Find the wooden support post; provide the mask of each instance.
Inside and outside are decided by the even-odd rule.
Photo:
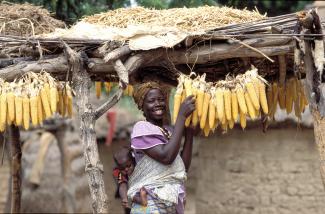
[[[11,188],[12,186],[11,195],[11,213],[20,213],[21,203],[21,155],[22,157],[20,138],[19,128],[15,125],[11,125],[9,128],[9,132],[8,136],[9,140],[9,144],[11,147],[11,169],[12,183]]]
[[[304,62],[304,68],[306,73],[305,86],[305,93],[309,101],[309,107],[311,112],[313,116],[314,124],[314,131],[315,139],[320,157],[320,171],[324,187],[325,189],[325,126],[325,115],[320,114],[325,107],[325,105],[321,101],[325,96],[325,92],[323,84],[320,84],[319,72],[317,72],[315,61],[312,51],[314,41],[308,40],[303,41],[305,45]],[[309,23],[319,22],[319,18],[312,15],[315,11],[312,10],[303,21],[302,24],[306,29],[304,34],[309,34],[313,32],[313,25]]]
[[[91,79],[86,69],[85,56],[72,50],[70,47],[65,44],[68,60],[71,66],[73,86],[74,90],[76,93],[76,102],[77,116],[80,121],[81,137],[83,148],[83,153],[85,160],[85,170],[87,174],[92,202],[93,213],[108,213],[108,199],[105,190],[103,175],[103,166],[100,161],[99,157],[98,148],[96,140],[95,125],[96,120],[102,115],[111,107],[116,104],[122,95],[123,91],[121,88],[113,95],[101,106],[97,109],[94,109],[92,105],[89,101],[91,84]]]

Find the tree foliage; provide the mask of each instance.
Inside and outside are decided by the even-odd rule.
[[[253,9],[257,8],[261,13],[267,13],[268,16],[274,16],[292,12],[303,9],[307,3],[314,2],[310,0],[300,1],[274,0],[273,1],[267,0],[6,0],[10,2],[19,3],[28,2],[37,5],[42,5],[50,11],[54,13],[56,17],[70,24],[71,24],[83,16],[123,7],[128,7],[132,5],[138,5],[150,8],[163,9],[181,7],[196,7],[206,5],[224,5],[242,9],[244,8]]]

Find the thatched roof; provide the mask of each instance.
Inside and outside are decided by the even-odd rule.
[[[13,4],[6,2],[0,4],[0,35],[30,36],[36,35],[40,34],[53,32],[57,28],[63,28],[66,26],[63,22],[56,19],[52,18],[50,13],[45,9],[39,6],[35,6],[28,3],[20,4]]]

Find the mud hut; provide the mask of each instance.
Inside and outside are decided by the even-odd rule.
[[[102,166],[99,159],[94,128],[95,121],[115,104],[120,98],[125,87],[130,83],[140,82],[148,78],[153,78],[168,85],[176,86],[179,73],[188,74],[192,71],[200,75],[205,73],[210,83],[224,78],[229,73],[234,75],[244,73],[253,64],[268,82],[276,82],[282,88],[290,77],[297,76],[305,81],[304,92],[309,100],[309,106],[314,118],[315,140],[318,146],[321,163],[321,173],[324,184],[324,144],[323,139],[324,117],[323,71],[324,55],[322,27],[316,10],[306,11],[274,17],[266,17],[256,12],[235,10],[231,8],[203,7],[189,9],[184,8],[158,11],[139,8],[117,10],[85,18],[70,29],[58,30],[52,33],[25,37],[2,34],[0,38],[1,44],[0,77],[8,82],[30,71],[37,73],[45,70],[59,80],[72,81],[76,97],[77,117],[80,121],[86,168],[94,212],[107,212],[107,198],[104,187]],[[111,81],[120,82],[120,87],[102,106],[94,106],[89,101],[89,92],[92,81]]]

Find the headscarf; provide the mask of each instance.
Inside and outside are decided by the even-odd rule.
[[[152,89],[158,89],[165,95],[164,90],[163,92],[162,88],[157,82],[151,81],[152,82],[148,82],[140,84],[135,86],[135,89],[133,95],[134,100],[137,105],[139,109],[139,110],[143,110],[143,104],[146,94]]]

